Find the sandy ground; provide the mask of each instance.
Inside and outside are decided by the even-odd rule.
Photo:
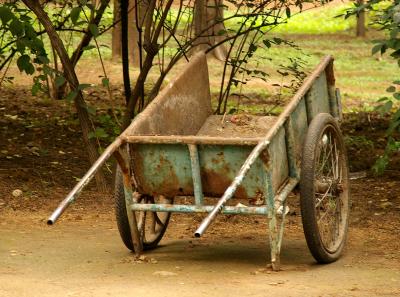
[[[351,228],[347,251],[338,262],[328,265],[317,265],[309,253],[297,218],[291,219],[287,227],[282,252],[282,271],[276,272],[265,269],[269,256],[265,221],[252,219],[251,222],[229,218],[218,222],[205,237],[196,240],[190,236],[198,221],[184,215],[175,215],[159,248],[146,253],[143,261],[135,261],[133,255],[121,243],[112,212],[97,212],[75,208],[55,226],[49,227],[44,224],[48,211],[40,211],[33,214],[20,211],[5,211],[1,213],[0,234],[0,296],[133,296],[267,296],[367,296],[400,296],[400,250],[383,249],[377,238],[383,234],[359,227]],[[398,233],[385,232],[385,242],[398,240]]]

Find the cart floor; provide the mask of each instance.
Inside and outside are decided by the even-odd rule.
[[[197,134],[202,136],[225,137],[230,137],[234,138],[243,137],[262,137],[266,135],[268,131],[276,121],[277,117],[271,116],[258,116],[243,114],[237,115],[213,115],[209,116]]]

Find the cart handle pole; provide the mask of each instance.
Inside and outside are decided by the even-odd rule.
[[[249,170],[252,165],[266,148],[270,142],[265,139],[260,141],[250,154],[246,161],[242,166],[239,172],[218,202],[212,210],[202,222],[198,228],[195,232],[195,237],[201,237],[206,230],[214,219],[215,219],[217,215],[222,209],[228,200],[232,198],[236,191],[238,187],[242,182],[245,176]]]
[[[120,146],[124,142],[122,142],[121,138],[117,138],[113,143],[109,145],[84,176],[75,186],[66,197],[59,205],[57,208],[48,219],[47,222],[48,225],[53,225],[66,209],[79,195],[82,190],[91,180],[95,174],[101,167],[112,155]]]

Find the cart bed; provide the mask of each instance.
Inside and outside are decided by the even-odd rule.
[[[276,117],[272,116],[258,116],[243,114],[237,115],[213,115],[209,116],[197,134],[199,136],[225,137],[228,138],[253,138],[264,137],[276,121]]]

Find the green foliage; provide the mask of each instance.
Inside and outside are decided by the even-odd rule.
[[[34,64],[41,65],[48,63],[48,57],[42,41],[34,28],[34,24],[35,20],[30,16],[29,10],[17,6],[17,4],[12,2],[1,5],[0,9],[0,18],[1,22],[0,31],[0,35],[2,36],[0,44],[0,62],[2,57],[4,57],[11,53],[16,52],[19,54],[17,65],[20,71],[30,75],[34,74],[35,70]]]
[[[379,157],[373,167],[374,172],[378,174],[382,174],[390,162],[390,156],[394,153],[400,150],[400,141],[396,141],[393,137],[389,136],[388,139],[384,154]]]
[[[89,138],[95,138],[104,141],[108,143],[112,142],[121,132],[121,130],[119,126],[111,114],[112,112],[110,109],[109,113],[99,113],[99,115],[94,107],[88,107],[89,113],[95,116],[96,120],[96,125],[97,127],[94,132],[89,133]]]
[[[353,148],[357,150],[362,150],[360,149],[369,150],[371,151],[374,150],[374,142],[370,140],[364,136],[348,136],[348,135],[344,138],[346,146]]]
[[[23,55],[19,57],[17,61],[17,65],[19,69],[21,72],[24,71],[28,74],[33,74],[35,70],[33,65],[29,56],[25,54],[23,54]]]
[[[99,36],[100,32],[99,34],[99,30],[97,26],[98,25],[93,24],[89,24],[89,29],[93,36],[95,37]]]

